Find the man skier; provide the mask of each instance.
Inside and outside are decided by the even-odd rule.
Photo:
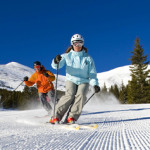
[[[52,67],[57,70],[57,66],[59,63],[59,68],[62,68],[65,64],[66,66],[66,80],[67,78],[66,85],[66,90],[65,95],[61,97],[61,98],[56,105],[56,109],[55,114],[51,119],[50,122],[54,124],[59,123],[71,105],[72,105],[67,120],[68,123],[75,123],[78,119],[81,113],[86,100],[86,94],[88,91],[89,84],[91,84],[94,88],[96,93],[100,91],[99,83],[98,82],[97,75],[93,59],[89,56],[87,52],[87,48],[84,47],[84,41],[83,37],[79,34],[76,34],[72,36],[71,41],[71,46],[67,49],[65,54],[59,55],[58,55],[53,59],[52,63]]]
[[[29,79],[26,75],[26,77],[24,77],[24,81],[25,85],[30,86],[34,85],[36,83],[38,90],[40,100],[43,106],[48,113],[49,114],[51,114],[53,105],[54,97],[54,87],[52,81],[56,80],[55,79],[55,77],[53,73],[47,70],[46,71],[43,65],[40,65],[42,64],[38,61],[35,61],[33,65],[34,65],[35,73],[33,73]],[[46,98],[48,96],[49,100],[50,98],[50,103],[48,102]]]

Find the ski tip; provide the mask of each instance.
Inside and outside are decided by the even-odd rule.
[[[68,129],[73,130],[79,130],[80,129],[80,125],[76,124],[64,124],[63,126]]]
[[[74,129],[79,130],[80,128],[80,126],[78,126]]]
[[[97,124],[92,127],[95,129],[99,126]]]
[[[98,127],[98,124],[92,124],[88,126],[92,128],[95,129]]]
[[[87,125],[80,125],[81,128],[94,129],[95,129],[99,126],[96,124],[89,124]]]

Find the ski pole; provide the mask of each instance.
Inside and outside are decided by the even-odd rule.
[[[67,113],[66,117],[64,121],[64,123],[67,123],[67,119],[69,115],[71,109],[74,102],[75,101],[73,101],[70,106]],[[86,105],[89,100],[95,95],[95,91],[86,101],[84,105]]]
[[[21,84],[25,81],[22,81],[12,92],[16,91],[20,85],[23,85]],[[1,106],[8,98],[8,97],[1,103],[0,102]],[[9,97],[11,97],[13,95],[11,94]]]
[[[20,85],[23,85],[21,84],[25,81],[23,81],[16,87],[17,88],[13,90],[16,91]]]
[[[95,95],[95,91],[86,101],[84,105]]]
[[[56,101],[57,97],[57,85],[58,77],[59,63],[57,65],[57,72],[56,77],[55,90],[54,103],[53,117],[53,121],[54,123],[55,110]]]

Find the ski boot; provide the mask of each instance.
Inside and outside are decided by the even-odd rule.
[[[75,119],[71,117],[68,117],[67,120],[69,124],[74,124],[75,123]]]
[[[52,124],[59,124],[60,119],[59,121],[59,119],[55,117],[56,118],[51,117],[50,122]]]

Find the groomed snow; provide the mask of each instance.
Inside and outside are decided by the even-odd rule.
[[[128,105],[123,105],[119,104],[116,100],[112,100],[111,104],[107,103],[106,99],[105,104],[100,100],[98,98],[94,97],[84,108],[83,112],[77,123],[85,124],[94,123],[98,123],[98,128],[94,130],[88,129],[82,129],[77,131],[65,129],[53,126],[45,123],[45,122],[49,121],[50,117],[42,117],[46,115],[45,109],[40,109],[21,111],[16,111],[0,110],[0,149],[3,150],[150,150],[150,104]]]

